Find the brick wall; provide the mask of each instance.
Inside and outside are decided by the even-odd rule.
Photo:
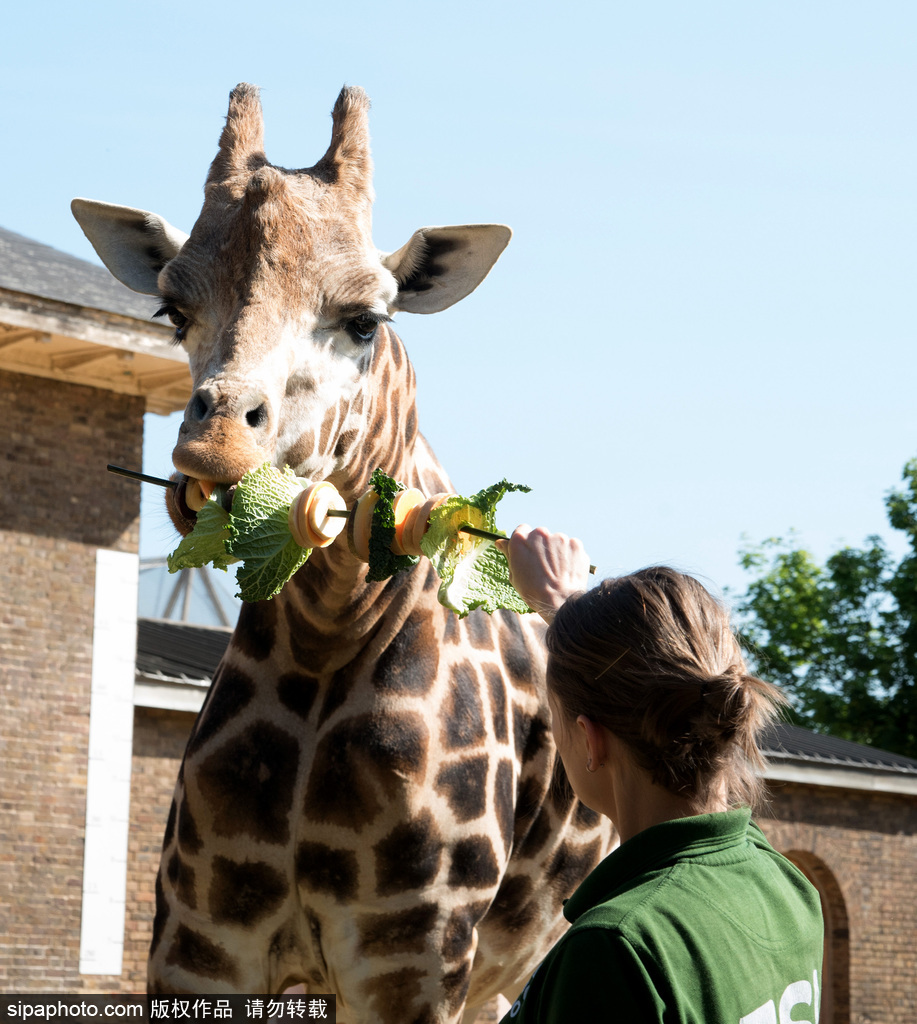
[[[0,989],[11,992],[79,990],[78,966],[95,559],[98,547],[137,552],[140,496],[136,487],[105,472],[106,461],[135,466],[141,464],[143,400],[0,371],[0,421],[4,437],[0,455],[0,765]]]
[[[774,846],[797,863],[821,890],[832,932],[828,940],[834,948],[834,991],[826,994],[833,1002],[835,1024],[891,1024],[917,1020],[917,914],[914,907],[917,890],[917,797],[911,796],[785,783],[773,785],[772,818],[762,818],[761,826]]]
[[[87,976],[82,979],[82,990],[137,992],[146,991],[146,961],[151,938],[154,909],[154,887],[164,832],[179,766],[195,717],[193,713],[135,708],[125,934],[123,971],[120,979]]]

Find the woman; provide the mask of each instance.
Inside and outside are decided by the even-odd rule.
[[[778,689],[749,674],[724,610],[696,580],[663,566],[646,569],[582,592],[589,562],[579,541],[522,526],[501,546],[509,560],[513,583],[528,603],[548,621],[548,691],[555,741],[572,787],[585,804],[614,821],[622,844],[602,861],[563,905],[572,927],[555,945],[506,1016],[502,1024],[624,1022],[631,1024],[658,1021],[700,1024],[777,1024],[818,1021],[823,933],[819,896],[796,867],[772,849],[749,815],[760,797],[758,734],[785,703]]]

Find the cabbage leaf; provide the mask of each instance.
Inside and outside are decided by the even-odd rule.
[[[239,560],[230,555],[227,549],[230,533],[229,529],[230,513],[225,510],[222,504],[225,488],[217,486],[197,515],[194,528],[167,558],[168,572],[174,573],[184,569],[203,567],[207,565],[226,571],[228,566]]]
[[[245,474],[236,489],[228,522],[229,538],[227,548],[230,555],[243,563],[237,573],[238,595],[243,601],[252,602],[267,600],[275,596],[292,576],[308,559],[311,549],[300,547],[293,538],[288,525],[288,516],[291,503],[307,485],[287,467],[281,472],[266,464]]]
[[[468,525],[491,532],[497,532],[495,521],[495,508],[500,499],[509,491],[529,492],[530,488],[503,480],[469,498],[453,495],[431,513],[428,529],[421,540],[421,550],[431,559],[441,580],[438,596],[439,602],[462,617],[478,607],[489,613],[501,608],[523,613],[532,611],[510,584],[508,562],[493,540],[475,537],[461,531],[460,527]]]

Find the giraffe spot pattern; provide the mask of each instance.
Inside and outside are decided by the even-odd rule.
[[[208,897],[209,911],[214,922],[236,924],[249,928],[279,909],[289,890],[288,884],[280,873],[265,862],[237,862],[222,856],[216,856],[213,861],[211,882]]]
[[[168,849],[171,844],[174,837],[176,824],[177,808],[174,798],[170,807],[163,839],[162,848],[164,850]]]
[[[297,849],[295,870],[298,883],[311,891],[329,894],[342,903],[354,900],[358,889],[358,865],[356,855],[352,850],[333,848],[320,843],[303,841]]]
[[[601,820],[601,815],[585,805],[580,801],[578,801],[574,819],[577,826],[583,829],[590,829],[598,825]]]
[[[359,432],[355,429],[348,429],[341,433],[335,446],[334,451],[335,458],[339,460],[344,458],[357,442],[359,438]]]
[[[213,830],[217,835],[229,837],[244,835],[266,843],[287,843],[290,836],[288,818],[292,805],[296,768],[299,759],[300,745],[292,735],[267,722],[256,722],[242,734],[231,739],[205,760],[198,769],[197,778],[201,793],[212,813]]]
[[[555,753],[552,768],[552,775],[549,790],[550,801],[559,818],[564,818],[577,799],[571,785],[561,758]]]
[[[197,898],[195,888],[195,871],[182,860],[177,850],[168,861],[167,876],[177,898],[191,909],[197,909]]]
[[[337,406],[332,406],[325,414],[320,430],[319,445],[319,453],[323,454],[327,451],[331,432],[337,418]]]
[[[307,720],[314,704],[319,688],[319,681],[314,677],[301,672],[285,673],[278,679],[277,686],[278,697],[283,705],[302,719]]]
[[[179,849],[185,853],[193,855],[199,853],[203,845],[195,820],[189,808],[186,800],[182,800],[177,817],[177,829]]]
[[[466,617],[465,621],[472,647],[481,650],[493,650],[493,636],[489,618],[480,610],[475,610]]]
[[[510,935],[522,931],[530,925],[536,916],[536,905],[532,902],[535,891],[532,879],[523,875],[507,875],[503,880],[499,890],[490,908],[490,913],[503,934]]]
[[[525,765],[534,759],[550,741],[550,727],[543,717],[528,715],[519,705],[513,705],[513,723],[515,750],[521,764]]]
[[[346,703],[355,680],[355,669],[352,664],[339,669],[333,674],[330,685],[327,687],[318,717],[318,727],[323,726],[334,713]]]
[[[429,810],[424,810],[415,820],[399,824],[385,837],[374,846],[377,894],[384,896],[422,888],[432,883],[439,871],[443,850],[443,841]]]
[[[601,848],[601,843],[598,838],[584,846],[578,846],[565,841],[555,853],[547,869],[547,878],[559,895],[569,895],[575,890],[579,883],[592,869],[599,860]]]
[[[360,937],[359,954],[369,957],[416,953],[424,953],[429,943],[429,936],[435,925],[439,912],[438,906],[434,904],[422,904],[415,907],[391,913],[367,914],[358,917],[356,922]]]
[[[438,589],[440,580],[436,570],[428,563],[426,576],[425,576],[423,588],[424,592],[430,592]],[[448,616],[447,623],[453,626],[452,620],[455,616]]]
[[[152,927],[152,936],[149,954],[151,958],[161,943],[163,931],[169,915],[169,910],[165,895],[160,871],[157,875],[155,882],[155,912]]]
[[[439,651],[434,632],[432,612],[413,612],[388,646],[380,655],[373,672],[373,684],[378,691],[394,691],[423,695],[429,691],[436,677],[439,663]]]
[[[214,980],[222,980],[235,982],[238,976],[238,965],[235,959],[227,953],[223,946],[213,942],[203,935],[190,929],[184,925],[179,925],[166,959],[166,964],[170,966],[180,966],[191,973]]]
[[[531,653],[527,644],[518,615],[511,613],[500,616],[505,628],[499,631],[500,652],[509,675],[518,688],[531,692],[533,689],[534,667]]]
[[[460,621],[456,615],[447,615],[445,619],[445,627],[443,637],[445,642],[449,644],[456,644],[460,643],[462,639],[462,635],[460,627]],[[438,589],[438,583],[434,582]]]
[[[277,632],[277,609],[271,602],[259,602],[257,607],[243,603],[236,629],[233,634],[232,645],[246,656],[257,662],[263,662],[270,656],[274,648]]]
[[[447,692],[440,715],[443,745],[447,750],[467,747],[479,744],[485,737],[483,710],[478,687],[477,673],[474,665],[466,660],[456,663],[452,668],[452,684]]]
[[[221,731],[245,709],[255,696],[256,688],[254,681],[242,670],[223,662],[220,666],[198,718],[187,747],[187,755],[192,755],[201,749],[207,742]]]
[[[444,932],[442,947],[442,956],[447,960],[454,960],[466,955],[472,941],[472,933],[474,928],[487,912],[490,904],[486,901],[479,901],[453,909]]]
[[[492,842],[488,836],[478,835],[459,840],[454,846],[448,880],[450,885],[458,887],[482,888],[495,885],[499,879],[499,870]]]
[[[520,857],[532,857],[541,849],[551,833],[551,825],[549,817],[542,807],[542,802],[545,792],[543,785],[538,777],[530,777],[520,782],[517,793],[513,844],[514,849]]]
[[[453,970],[443,975],[442,986],[450,1009],[455,1011],[465,1002],[469,986],[472,963],[467,960]]]
[[[407,787],[406,779],[417,779],[425,770],[428,735],[426,726],[420,714],[407,712],[400,715],[376,713],[360,715],[342,722],[327,732],[318,744],[303,806],[304,813],[312,821],[334,824],[360,831],[364,825],[372,822],[382,808],[379,792],[392,801]]]
[[[489,686],[491,706],[491,717],[495,737],[499,742],[504,743],[508,741],[507,703],[506,686],[499,666],[491,663],[484,666],[484,674]]]
[[[479,818],[485,813],[487,802],[486,788],[489,757],[485,754],[472,757],[445,765],[440,770],[435,781],[435,789],[447,799],[457,821],[465,822]]]
[[[504,845],[505,852],[509,852],[513,837],[515,812],[514,803],[514,792],[513,765],[508,759],[501,759],[497,767],[494,783],[494,810]]]
[[[423,993],[423,981],[426,977],[425,972],[415,967],[405,967],[399,970],[376,975],[363,983],[363,991],[370,999],[371,1019],[378,1024],[434,1024],[435,1018],[429,1002],[419,1003]]]

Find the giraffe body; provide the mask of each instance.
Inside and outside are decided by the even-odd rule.
[[[541,636],[533,617],[475,612],[461,620],[437,603],[437,576],[427,560],[383,583],[367,583],[366,569],[341,542],[318,550],[273,601],[245,605],[186,749],[164,840],[148,982],[151,992],[278,992],[295,984],[338,996],[338,1020],[352,1024],[438,1024],[458,1021],[499,992],[513,999],[565,925],[558,908],[611,845],[610,828],[571,796],[550,738]],[[238,86],[205,188],[205,205],[189,237],[146,212],[76,199],[73,211],[110,270],[133,289],[158,294],[189,354],[194,387],[172,460],[186,476],[231,483],[265,461],[335,485],[349,504],[363,491],[375,466],[427,495],[452,488],[416,425],[413,368],[387,320],[393,311],[434,312],[462,298],[482,280],[510,237],[508,229],[493,225],[423,229],[393,255],[378,253],[370,239],[371,186],[365,96],[346,88],[336,103],[331,146],[318,165],[300,172],[270,166],[263,153],[260,102],[252,86]],[[174,501],[169,511],[183,533],[193,525]]]

